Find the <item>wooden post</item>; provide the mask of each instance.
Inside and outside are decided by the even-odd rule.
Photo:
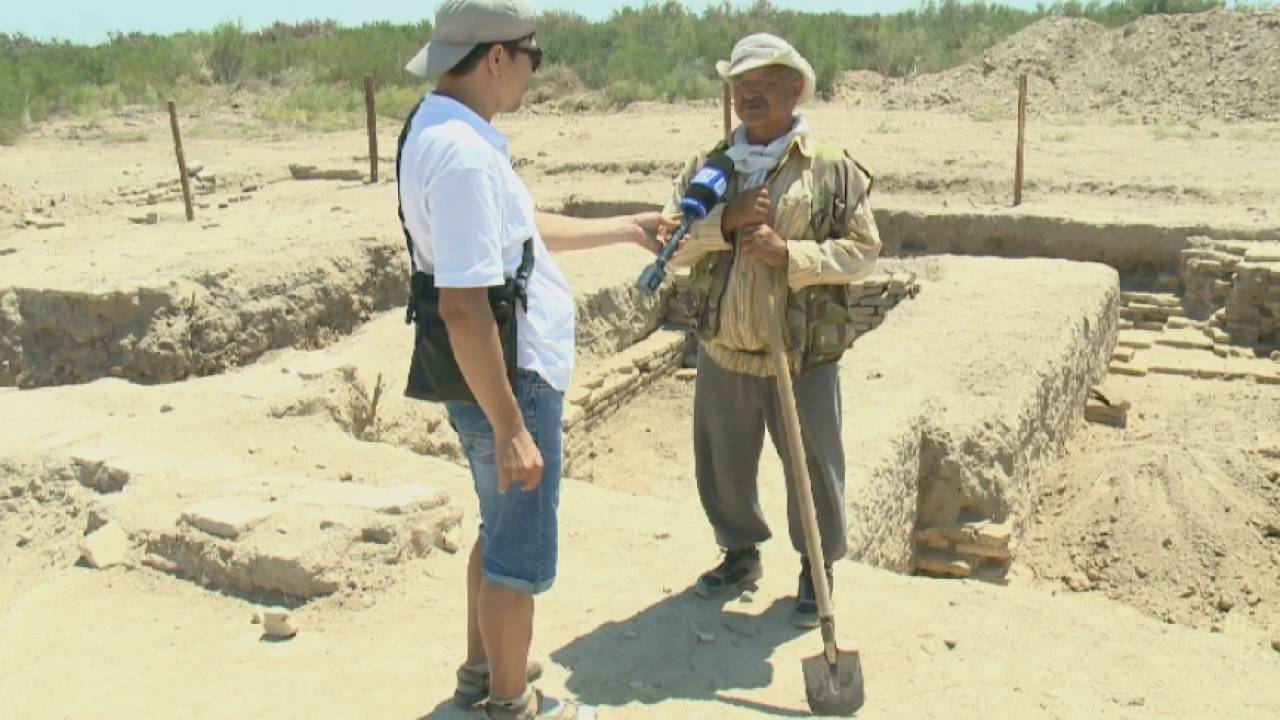
[[[1018,112],[1018,130],[1014,196],[1014,206],[1020,206],[1022,202],[1024,175],[1024,153],[1028,91],[1028,77],[1025,73],[1020,76],[1019,85]]]
[[[167,104],[171,125],[180,176],[180,181],[185,205],[186,217],[189,222],[194,220],[194,210],[192,202],[190,187],[181,136],[175,101],[169,100]]]
[[[725,140],[727,144],[732,144],[732,96],[729,84],[725,82],[723,92],[723,119]]]
[[[373,75],[366,75],[364,79],[369,144],[370,166],[371,183],[376,183],[378,179],[378,159],[374,83]]]

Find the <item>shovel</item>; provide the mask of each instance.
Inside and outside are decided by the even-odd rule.
[[[851,716],[863,705],[865,697],[860,657],[857,651],[841,651],[836,644],[834,615],[815,510],[790,371],[783,336],[785,317],[778,309],[778,301],[771,295],[768,299],[771,318],[770,348],[789,453],[817,602],[823,643],[823,653],[801,660],[808,706],[814,714],[820,716]]]

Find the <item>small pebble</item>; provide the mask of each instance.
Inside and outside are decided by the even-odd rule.
[[[714,643],[716,639],[714,635],[707,633],[700,632],[696,633],[697,639],[700,644],[708,645]]]
[[[165,404],[160,407],[160,413],[168,413],[173,411],[174,407],[168,404]]]
[[[948,649],[954,649],[958,646],[958,641],[953,638],[945,638],[944,642]]]
[[[634,640],[638,638],[638,634],[636,631],[628,629],[623,632],[623,636],[627,639]]]

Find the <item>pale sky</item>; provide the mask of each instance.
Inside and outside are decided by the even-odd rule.
[[[206,30],[221,22],[241,20],[249,31],[278,21],[293,22],[310,19],[333,19],[346,26],[355,26],[374,21],[415,22],[425,17],[432,17],[437,3],[433,0],[375,0],[364,2],[345,0],[312,0],[308,2],[264,2],[260,0],[201,0],[178,2],[166,0],[4,0],[5,8],[0,14],[0,33],[22,34],[40,39],[58,38],[83,43],[105,42],[109,31],[134,31],[167,34],[189,29]],[[919,0],[774,0],[775,7],[817,12],[834,11],[862,14],[895,12],[919,6]],[[573,10],[593,20],[605,19],[615,8],[643,5],[641,0],[533,0],[537,10],[562,9]],[[1006,4],[1034,10],[1036,0],[1006,0]],[[699,10],[716,3],[705,0],[685,0],[686,6]],[[741,0],[734,5],[750,5],[749,1]]]

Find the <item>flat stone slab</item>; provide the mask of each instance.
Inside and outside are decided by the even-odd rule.
[[[1154,344],[1183,349],[1190,349],[1212,351],[1215,342],[1201,332],[1187,329],[1168,331],[1161,337],[1154,340]]]
[[[341,482],[317,482],[290,496],[289,501],[293,503],[329,507],[352,507],[393,515],[407,514],[439,507],[448,502],[448,494],[444,489],[434,486],[417,484],[383,487]]]
[[[81,540],[79,547],[81,556],[89,566],[98,569],[104,569],[124,563],[129,547],[129,542],[126,532],[116,523],[110,522]]]
[[[195,504],[182,511],[182,519],[194,527],[215,536],[233,540],[238,538],[266,520],[276,512],[277,506],[258,500],[247,498],[215,498]]]

